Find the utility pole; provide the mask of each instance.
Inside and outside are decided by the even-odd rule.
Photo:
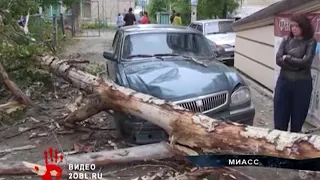
[[[145,7],[146,1],[142,0],[141,2],[140,0],[142,11],[145,12]]]
[[[59,2],[59,11],[61,12],[57,12],[60,14],[64,12],[63,7],[63,1],[61,0],[57,1]]]
[[[191,0],[191,22],[198,20],[197,19],[197,6],[198,0]]]
[[[117,14],[120,13],[119,6],[119,0],[117,0]]]

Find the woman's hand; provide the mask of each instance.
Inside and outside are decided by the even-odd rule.
[[[282,58],[282,60],[284,60],[291,57],[290,55],[283,55]]]

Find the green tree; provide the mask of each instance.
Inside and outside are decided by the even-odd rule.
[[[39,4],[40,4],[41,7],[47,7],[51,5],[59,5],[59,0],[41,0]],[[67,8],[71,8],[74,4],[78,4],[82,1],[89,1],[87,0],[62,0],[63,5],[67,7]]]
[[[220,18],[226,18],[227,13],[230,13],[237,9],[239,5],[239,1],[237,0],[199,0],[198,3],[197,9],[198,15],[198,19],[209,19],[217,17]]]
[[[148,15],[149,13],[150,21],[153,23],[157,22],[156,21],[156,16],[157,12],[167,11],[169,5],[168,1],[164,0],[151,0],[146,9],[147,9]]]
[[[202,19],[209,19],[217,17],[220,18],[226,18],[227,14],[232,12],[239,7],[239,0],[198,0],[197,13],[197,18],[201,20]],[[147,8],[148,11],[150,16],[153,20],[155,20],[156,14],[157,12],[164,11],[169,11],[169,10],[170,5],[172,10],[173,9],[181,13],[181,17],[184,25],[186,25],[190,23],[191,13],[190,0],[151,0]]]
[[[39,76],[39,72],[34,67],[34,61],[32,60],[32,56],[41,54],[45,52],[50,52],[52,49],[44,43],[44,40],[52,39],[52,20],[47,21],[47,20],[37,18],[33,15],[38,11],[40,6],[44,7],[56,2],[52,0],[14,0],[10,1],[6,0],[0,0],[0,63],[4,66],[10,77],[14,79],[19,85],[26,85],[30,83],[36,82],[45,77],[46,76]],[[26,16],[26,15],[30,14],[28,24],[29,34],[24,34],[17,22],[21,16]],[[65,5],[68,7],[80,0],[64,0]]]

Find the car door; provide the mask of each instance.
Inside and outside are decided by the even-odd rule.
[[[112,60],[108,59],[106,64],[107,72],[108,76],[111,80],[116,81],[116,76],[117,78],[116,72],[117,74],[117,68],[119,56],[119,49],[121,44],[122,32],[118,30],[115,35],[112,45],[111,50],[114,55],[114,59],[116,60]]]

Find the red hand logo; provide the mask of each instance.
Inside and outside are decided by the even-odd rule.
[[[59,159],[61,163],[63,159],[62,153],[59,158],[58,155],[57,150],[54,150],[54,158],[53,155],[53,150],[50,146],[49,151],[49,153],[50,157],[48,157],[48,152],[46,151],[44,151],[44,155],[46,170],[44,174],[42,176],[42,180],[53,180],[52,177],[51,172],[54,171],[56,172],[56,176],[54,180],[60,180],[62,176],[62,168],[55,164],[56,162],[57,164]],[[39,167],[37,166],[34,167],[34,168],[37,172],[39,171]],[[48,159],[50,158],[50,164],[48,163]]]

